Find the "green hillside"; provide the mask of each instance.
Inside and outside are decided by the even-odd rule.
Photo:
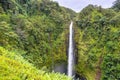
[[[15,79],[22,80],[27,80],[25,79],[32,80],[56,80],[67,79],[67,77],[66,76],[55,73],[45,73],[47,72],[51,72],[52,68],[53,69],[54,64],[63,61],[67,62],[66,51],[66,45],[63,45],[66,43],[67,39],[63,38],[68,35],[68,31],[64,30],[64,28],[68,27],[71,17],[74,16],[72,13],[76,13],[68,8],[60,7],[58,3],[47,0],[35,0],[37,1],[31,0],[0,0],[0,41],[1,51],[4,51],[0,57],[1,57],[0,64],[1,62],[0,75],[1,80]],[[40,73],[38,69],[43,69],[42,73],[41,71]],[[19,62],[17,59],[18,58],[19,60],[19,56],[21,57]],[[5,54],[10,56],[6,57],[8,56],[3,56]],[[13,54],[10,52],[8,52],[12,50]],[[11,66],[14,69],[10,69]],[[9,62],[7,64],[6,60],[7,61]],[[14,56],[16,56],[15,58],[14,60]]]
[[[89,5],[87,7],[82,10],[79,14],[78,21],[77,19],[76,23],[79,28],[78,34],[75,35],[81,36],[76,38],[78,43],[78,46],[77,44],[79,58],[78,63],[76,66],[76,71],[77,69],[78,73],[84,76],[86,76],[87,80],[119,80],[120,78],[120,58],[119,60],[120,54],[119,55],[120,49],[120,22],[119,24],[120,18],[120,13],[115,11],[114,9],[104,9],[99,6]]]
[[[1,35],[0,42],[1,46],[2,46],[9,49],[19,49],[25,51],[25,53],[24,54],[20,54],[25,58],[31,63],[32,63],[38,68],[42,68],[45,64],[47,68],[51,68],[52,62],[51,60],[51,56],[60,57],[62,53],[63,58],[55,59],[54,62],[61,61],[62,59],[62,61],[66,60],[66,48],[64,44],[66,40],[67,39],[62,39],[62,36],[65,36],[65,33],[63,34],[64,30],[65,31],[64,28],[68,27],[69,22],[72,15],[71,13],[75,13],[72,10],[62,7],[59,6],[58,3],[49,1],[50,0],[42,1],[40,0],[36,1],[30,0],[26,1],[22,0],[5,0],[1,3],[0,14],[0,37]],[[70,15],[68,12],[70,12],[71,11]],[[63,47],[64,49],[64,50],[62,49]]]
[[[15,52],[17,51],[9,51],[5,49],[2,47],[0,47],[0,80],[69,80],[71,79],[67,77],[67,76],[59,74],[60,73],[46,73],[45,71],[39,70],[38,69],[34,67],[35,66],[31,64],[27,61],[19,54],[22,54],[17,52],[19,51]]]

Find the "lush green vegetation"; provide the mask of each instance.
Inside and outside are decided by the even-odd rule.
[[[25,60],[24,59],[20,54],[21,54],[21,50],[19,54],[19,51],[9,51],[5,49],[2,47],[0,47],[0,80],[69,80],[71,79],[67,77],[67,76],[59,74],[60,73],[46,73],[45,71],[39,70],[34,67],[33,66],[33,65],[29,63]]]
[[[99,6],[89,5],[85,8],[79,13],[76,13],[70,9],[62,7],[60,7],[58,3],[48,0],[0,0],[0,80],[7,80],[11,79],[16,80],[72,80],[64,75],[57,73],[52,72],[53,68],[56,63],[67,62],[67,55],[66,57],[68,38],[68,30],[65,29],[69,27],[70,20],[72,19],[74,20],[75,38],[74,36],[75,42],[75,46],[76,58],[78,58],[77,63],[75,67],[77,75],[84,77],[88,80],[120,80],[120,58],[119,60],[120,54],[120,12],[120,0],[116,0],[111,8],[107,9],[103,9],[103,8]]]
[[[61,61],[59,60],[65,61],[66,59],[66,50],[65,45],[62,45],[65,43],[65,39],[61,38],[65,36],[65,34],[61,34],[65,31],[64,28],[67,28],[66,23],[69,23],[69,21],[72,15],[73,11],[66,8],[60,7],[57,2],[52,2],[48,0],[44,1],[44,0],[37,1],[27,0],[29,1],[19,0],[10,0],[12,1],[7,0],[1,1],[1,5],[2,7],[0,9],[1,13],[0,14],[0,37],[1,35],[0,42],[1,46],[2,46],[9,49],[20,49],[25,51],[25,53],[21,55],[39,68],[43,67],[45,64],[47,68],[50,68],[52,62],[51,61],[51,56],[60,57],[62,53],[62,56],[64,57],[57,59],[56,57],[54,61],[54,62]],[[70,12],[71,11],[70,15],[68,12]]]
[[[62,7],[59,6],[58,3],[50,1],[51,0],[35,0],[37,1],[31,0],[0,0],[0,41],[1,51],[6,51],[2,53],[0,53],[1,61],[0,75],[0,79],[16,79],[27,80],[25,79],[33,80],[31,79],[40,80],[54,80],[58,79],[59,80],[63,79],[67,79],[67,77],[63,75],[52,73],[51,74],[43,72],[43,71],[39,73],[40,72],[36,69],[42,69],[47,72],[51,72],[51,70],[53,70],[55,64],[62,61],[67,62],[66,51],[67,49],[65,44],[66,44],[67,39],[63,37],[66,37],[68,33],[64,28],[68,27],[69,22],[75,12],[69,9]],[[12,50],[13,51],[13,55],[12,52],[8,52]],[[9,56],[3,56],[4,54]],[[17,58],[21,60],[19,62]],[[14,69],[10,69],[11,66]],[[21,58],[19,58],[20,55]],[[16,75],[13,74],[17,73],[16,74]],[[1,48],[3,47],[4,49]],[[14,57],[15,56],[16,56],[18,57]],[[9,62],[4,62],[7,61]]]
[[[120,19],[119,15],[120,13],[115,11],[116,7],[115,9],[104,9],[99,6],[89,5],[80,12],[79,15],[78,19],[76,22],[77,26],[79,27],[78,34],[76,34],[76,37],[78,38],[75,38],[78,43],[77,45],[79,58],[78,60],[78,64],[76,65],[76,69],[78,73],[79,73],[87,78],[87,80],[100,80],[98,79],[105,80],[119,80],[120,78],[120,58],[119,60],[120,54],[119,55],[120,49],[120,22],[119,24]],[[114,6],[115,8],[115,5]]]

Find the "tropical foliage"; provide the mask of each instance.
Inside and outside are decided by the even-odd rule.
[[[76,38],[78,43],[77,47],[78,49],[78,56],[79,54],[78,64],[76,65],[76,69],[81,75],[86,76],[88,80],[98,80],[98,77],[101,77],[101,80],[119,80],[120,78],[119,73],[120,75],[119,69],[120,71],[120,66],[119,61],[120,59],[118,58],[120,55],[119,56],[120,46],[120,25],[118,21],[120,20],[119,16],[119,12],[115,12],[114,9],[104,9],[99,6],[90,5],[85,8],[79,13],[79,17],[77,21],[76,22],[77,26],[79,27],[78,34],[75,34],[81,37]]]
[[[77,75],[87,79],[88,80],[119,80],[120,78],[120,49],[120,0],[116,0],[111,8],[105,9],[100,6],[92,5],[91,4],[84,8],[81,12],[77,13],[68,8],[62,7],[56,2],[49,0],[0,0],[0,80],[7,80],[11,79],[16,80],[72,80],[64,75],[57,73],[52,72],[56,63],[60,63],[65,62],[67,65],[67,55],[66,55],[68,44],[68,33],[69,35],[68,29],[70,21],[73,20],[74,22],[74,36],[76,64],[75,67]]]
[[[47,73],[43,72],[43,71],[39,73],[38,69],[42,69],[47,72],[51,72],[53,69],[55,64],[62,61],[67,62],[66,52],[67,50],[66,45],[63,45],[66,43],[67,39],[63,38],[68,34],[64,28],[68,27],[69,26],[65,24],[68,24],[70,19],[74,12],[72,10],[62,7],[60,7],[58,3],[47,0],[0,0],[0,41],[1,51],[2,51],[6,51],[2,53],[0,54],[5,54],[9,57],[1,55],[1,66],[4,66],[0,68],[0,78],[3,80],[10,79],[27,80],[25,79],[33,80],[31,79],[44,80],[53,80],[59,79],[57,80],[66,79],[68,78],[65,76],[61,77],[61,75],[57,73]],[[5,52],[7,51],[5,50],[11,51],[12,49],[13,53]],[[24,61],[20,62],[17,60],[17,58]],[[15,51],[16,51],[14,56],[14,50]],[[37,68],[32,68],[33,66]],[[19,58],[19,56],[21,57],[23,58]],[[11,59],[12,54],[13,56]],[[16,56],[18,57],[13,57]],[[40,76],[38,75],[41,74]]]
[[[22,53],[18,53],[18,50],[16,54],[16,51],[11,51],[11,52],[7,50],[2,47],[0,47],[0,80],[71,80],[71,79],[64,75],[62,75],[58,73],[47,73],[44,71],[36,69],[33,65],[29,63],[25,60],[24,59],[20,54]]]

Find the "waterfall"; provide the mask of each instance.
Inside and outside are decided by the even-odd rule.
[[[74,66],[73,61],[74,63],[73,58],[73,27],[72,29],[73,25],[73,22],[71,20],[71,23],[69,27],[69,43],[68,56],[68,76],[71,77],[72,77],[73,73],[73,64]]]

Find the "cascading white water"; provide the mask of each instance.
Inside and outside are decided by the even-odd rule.
[[[72,29],[73,25],[73,22],[71,20],[71,23],[69,27],[69,44],[68,57],[68,76],[71,77],[72,77],[73,73],[73,27]]]

